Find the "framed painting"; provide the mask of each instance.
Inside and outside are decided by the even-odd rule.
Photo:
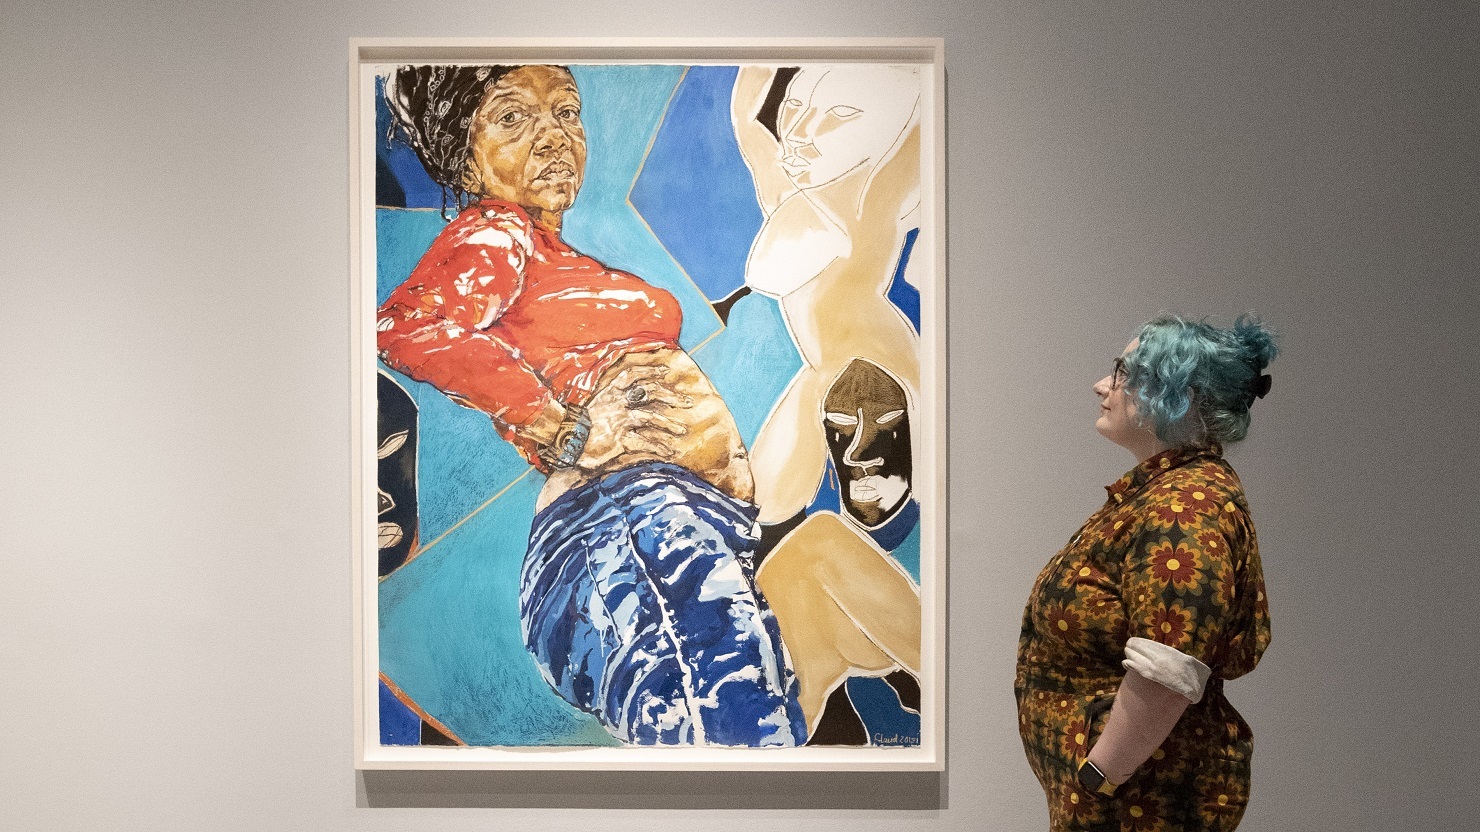
[[[359,40],[350,44],[357,766],[365,768],[546,768],[940,770],[945,727],[946,478],[943,64],[941,40]]]

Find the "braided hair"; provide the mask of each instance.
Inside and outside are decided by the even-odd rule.
[[[393,118],[387,139],[401,141],[412,148],[431,178],[441,186],[443,195],[442,214],[446,218],[449,194],[459,212],[472,200],[463,182],[470,148],[470,124],[488,89],[516,66],[409,65],[397,67],[385,84],[385,98]]]

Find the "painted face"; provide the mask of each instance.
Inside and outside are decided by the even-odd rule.
[[[1111,441],[1134,452],[1142,459],[1153,455],[1155,451],[1147,452],[1148,448],[1159,444],[1154,432],[1150,427],[1141,425],[1138,416],[1136,394],[1128,389],[1121,362],[1137,348],[1140,342],[1136,339],[1129,343],[1111,373],[1094,384],[1092,389],[1100,399],[1100,414],[1095,425],[1097,431]]]
[[[798,188],[807,189],[830,183],[857,169],[875,167],[913,123],[919,96],[919,80],[915,70],[888,66],[802,68],[791,81],[777,117],[783,147],[782,168]]]
[[[830,451],[839,479],[841,502],[847,514],[865,527],[874,528],[888,520],[906,503],[911,491],[912,466],[908,401],[904,390],[896,380],[876,364],[862,359],[854,359],[837,378],[824,398],[824,428]]]
[[[572,206],[581,183],[586,159],[586,140],[580,116],[580,97],[570,73],[558,67],[531,65],[511,70],[487,90],[470,126],[469,168],[466,177],[469,191],[521,205],[536,212],[560,213]]]

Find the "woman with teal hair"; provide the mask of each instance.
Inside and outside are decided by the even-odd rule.
[[[1252,671],[1270,641],[1270,625],[1257,543],[1243,487],[1221,450],[1248,434],[1251,405],[1270,391],[1270,376],[1263,372],[1277,353],[1270,331],[1248,316],[1228,328],[1163,315],[1145,324],[1093,390],[1101,402],[1097,431],[1134,454],[1139,464],[1107,489],[1109,497],[1040,573],[1024,614],[1015,683],[1021,733],[1029,761],[1047,794],[1052,830],[1231,830],[1237,825],[1248,802],[1252,732],[1223,694],[1223,682]]]

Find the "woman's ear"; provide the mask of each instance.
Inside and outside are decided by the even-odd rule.
[[[479,196],[483,196],[482,182],[471,163],[464,167],[460,182],[462,189],[468,193]]]

